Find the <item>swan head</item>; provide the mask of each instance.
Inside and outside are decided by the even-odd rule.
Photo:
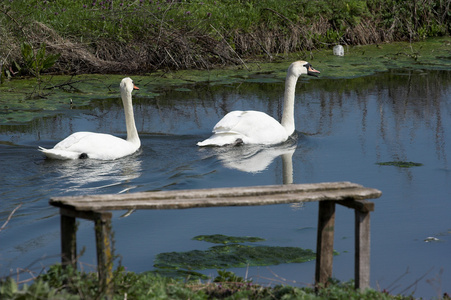
[[[125,78],[121,80],[120,86],[121,92],[130,93],[131,95],[131,93],[134,89],[138,90],[140,89],[136,86],[134,84],[132,79],[128,77]]]
[[[305,61],[296,61],[291,64],[288,70],[288,74],[292,74],[296,77],[298,77],[302,75],[308,75],[318,77],[318,75],[321,72],[313,68],[313,66],[309,63]]]

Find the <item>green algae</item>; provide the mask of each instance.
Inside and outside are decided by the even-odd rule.
[[[236,237],[228,236],[220,234],[216,234],[214,235],[200,235],[193,238],[193,240],[203,241],[218,244],[240,243],[265,241],[265,239],[257,237]]]
[[[211,269],[225,269],[235,267],[258,266],[278,265],[284,263],[301,263],[314,260],[317,256],[312,250],[295,247],[255,246],[236,244],[224,245],[214,246],[205,251],[197,250],[193,250],[185,252],[177,252],[161,253],[157,255],[154,267],[165,269],[190,269],[194,270]]]
[[[421,163],[410,162],[404,161],[392,161],[388,162],[383,162],[375,163],[382,166],[394,166],[402,168],[406,168],[422,166],[424,165]]]
[[[334,78],[351,78],[371,75],[377,72],[383,72],[392,69],[420,69],[449,70],[451,67],[451,38],[448,37],[444,38],[433,38],[423,41],[413,43],[403,42],[398,42],[387,44],[370,45],[349,47],[345,47],[345,52],[344,56],[338,56],[330,55],[332,48],[329,53],[325,51],[318,52],[310,62],[317,68],[322,70],[321,77]]]
[[[173,252],[161,253],[156,256],[154,267],[158,273],[163,272],[168,273],[179,270],[225,269],[235,267],[260,266],[276,265],[284,263],[301,263],[311,261],[316,258],[316,254],[311,250],[298,247],[286,247],[242,244],[264,241],[264,238],[254,237],[238,237],[216,234],[214,235],[200,235],[193,238],[193,240],[204,241],[221,245],[215,245],[205,250],[194,250],[183,252]],[[334,251],[334,255],[339,254]]]
[[[231,85],[239,83],[250,83],[283,84],[288,65],[293,61],[302,59],[311,62],[321,73],[320,78],[304,77],[300,81],[328,79],[341,80],[352,78],[364,78],[369,75],[394,69],[423,70],[451,70],[451,37],[429,39],[421,42],[411,43],[406,42],[365,46],[345,47],[345,55],[341,57],[332,54],[332,49],[313,52],[306,54],[299,53],[278,57],[269,63],[251,62],[241,65],[208,70],[191,70],[169,71],[159,70],[151,74],[131,76],[140,90],[134,92],[134,98],[152,99],[163,93],[174,90],[188,93],[196,89],[196,84],[207,84],[212,87],[216,85]],[[66,76],[41,76],[39,82],[34,78],[29,79],[17,78],[6,81],[0,85],[0,125],[26,124],[37,118],[48,117],[58,114],[71,115],[78,114],[82,110],[94,108],[96,104],[94,100],[120,100],[119,81],[127,75],[112,75],[92,74],[88,75]]]

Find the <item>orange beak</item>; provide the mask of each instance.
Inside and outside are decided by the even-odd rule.
[[[308,66],[308,71],[307,73],[308,75],[318,77],[317,73],[318,74],[321,74],[319,73],[321,72],[315,69],[311,66]]]
[[[138,88],[135,84],[133,89],[138,90],[140,89]]]

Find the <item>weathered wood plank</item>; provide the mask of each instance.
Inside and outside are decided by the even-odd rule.
[[[374,211],[374,203],[366,200],[355,200],[347,199],[336,203],[347,207],[363,212],[369,212]]]
[[[225,197],[234,197],[235,195],[246,196],[256,196],[264,194],[288,193],[287,192],[295,193],[307,191],[333,190],[355,188],[364,188],[361,185],[349,182],[325,182],[327,183],[305,184],[275,185],[256,186],[248,187],[211,188],[209,189],[198,189],[166,191],[162,191],[144,192],[124,194],[114,195],[117,199],[127,200],[132,199],[147,199],[151,196],[151,199],[174,199],[207,198],[211,197],[214,198],[219,195]],[[109,199],[108,195],[90,195],[87,200],[87,196],[56,197],[51,199],[77,199],[81,201],[90,201],[89,199],[94,199],[101,201]]]
[[[100,218],[101,218],[102,214],[98,212],[98,211],[94,209],[86,210],[77,210],[77,208],[76,207],[72,207],[62,206],[60,209],[60,214],[68,217],[77,218],[81,218],[93,221],[95,221]]]
[[[318,289],[319,285],[326,287],[330,278],[332,277],[333,255],[334,236],[335,216],[335,201],[321,201],[319,204],[318,220],[317,239],[316,267],[315,274],[315,281]]]
[[[79,210],[117,210],[140,209],[179,209],[200,207],[265,205],[301,202],[331,200],[339,201],[348,199],[355,200],[378,198],[382,193],[378,190],[364,187],[360,185],[347,182],[335,182],[334,183],[304,184],[229,188],[148,192],[114,195],[101,195],[66,197],[55,197],[50,200],[51,205]]]

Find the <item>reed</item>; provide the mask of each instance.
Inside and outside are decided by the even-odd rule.
[[[258,57],[262,60],[271,60],[289,53],[329,47],[338,44],[352,45],[380,43],[404,40],[412,41],[434,36],[449,35],[451,31],[451,0],[414,0],[410,1],[394,0],[315,0],[285,1],[282,6],[280,1],[272,0],[162,0],[158,1],[148,0],[75,0],[69,1],[25,0],[21,1],[4,1],[0,6],[0,40],[0,60],[7,68],[24,63],[20,53],[21,45],[26,41],[36,52],[45,42],[48,53],[61,54],[60,60],[48,71],[63,73],[123,72],[132,73],[144,73],[163,68],[178,69],[198,69],[211,68],[217,65],[242,64],[243,60]]]

